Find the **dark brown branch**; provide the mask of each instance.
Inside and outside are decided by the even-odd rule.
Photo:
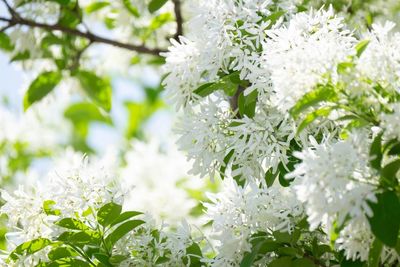
[[[163,49],[157,48],[150,48],[143,45],[136,45],[128,43],[121,42],[91,33],[88,28],[84,25],[87,30],[83,31],[73,28],[66,27],[58,24],[48,24],[44,23],[36,22],[30,19],[22,18],[14,8],[9,4],[7,0],[1,0],[6,6],[11,16],[11,18],[0,17],[0,21],[8,22],[8,25],[0,29],[3,32],[8,29],[17,25],[21,25],[26,26],[33,28],[40,28],[44,30],[51,31],[60,31],[67,34],[81,37],[87,39],[91,43],[102,43],[140,53],[148,54],[153,55],[158,55],[163,52],[167,52]],[[180,0],[172,0],[174,4],[174,11],[176,19],[177,27],[176,32],[173,38],[177,40],[179,36],[183,35],[183,20],[181,2]]]
[[[181,5],[181,1],[179,0],[172,0],[172,1],[174,4],[174,11],[176,20],[177,28],[176,32],[173,38],[177,40],[178,40],[178,37],[183,35],[183,21]]]
[[[231,108],[233,112],[237,111],[235,118],[240,119],[241,117],[238,111],[238,107],[239,107],[238,103],[240,94],[244,92],[245,90],[245,88],[241,86],[239,86],[234,96],[231,97],[229,101],[230,103]]]
[[[158,55],[162,52],[166,52],[164,50],[157,48],[152,49],[142,45],[137,45],[126,43],[121,42],[106,38],[92,33],[88,31],[84,32],[77,29],[69,28],[61,25],[55,24],[48,24],[37,22],[19,17],[12,16],[12,18],[8,18],[0,17],[0,20],[5,21],[9,23],[9,25],[22,25],[34,28],[40,28],[49,31],[60,31],[64,33],[72,35],[81,37],[86,39],[93,43],[102,43],[129,50],[134,51],[141,53],[154,55]]]

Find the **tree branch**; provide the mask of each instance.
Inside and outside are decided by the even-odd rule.
[[[58,24],[49,24],[38,22],[28,19],[21,17],[15,9],[9,4],[7,0],[1,0],[7,8],[12,18],[0,17],[0,21],[8,22],[8,25],[0,29],[1,33],[8,29],[17,25],[21,25],[33,28],[39,28],[48,31],[59,31],[63,33],[87,39],[91,43],[101,43],[145,54],[156,55],[166,51],[165,49],[155,48],[150,48],[143,45],[136,45],[134,44],[121,42],[91,33],[87,27],[85,31],[82,31],[78,29],[66,27]],[[180,0],[172,0],[174,4],[174,10],[177,26],[176,34],[172,37],[177,40],[179,36],[183,35],[183,22],[181,2]]]
[[[61,25],[55,24],[48,24],[37,22],[31,20],[13,16],[12,18],[8,18],[0,17],[0,20],[8,22],[12,26],[18,25],[22,25],[27,26],[33,28],[40,28],[49,31],[60,31],[72,35],[81,37],[86,39],[93,43],[102,43],[129,50],[134,51],[141,53],[154,55],[158,55],[162,52],[166,52],[164,50],[157,48],[149,48],[145,46],[141,45],[136,45],[117,41],[94,34],[88,31],[84,32],[77,29],[69,28]]]
[[[177,26],[177,30],[173,38],[178,41],[178,37],[182,35],[183,35],[183,21],[181,5],[181,1],[179,0],[172,0],[172,1],[174,4],[174,10],[176,21]]]

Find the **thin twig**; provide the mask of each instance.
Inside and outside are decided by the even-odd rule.
[[[179,0],[172,0],[172,1],[174,4],[174,10],[177,27],[176,33],[175,34],[173,38],[177,40],[178,40],[178,37],[183,35],[183,21],[181,5],[181,1]]]
[[[21,17],[15,9],[9,4],[7,0],[1,0],[6,6],[12,18],[0,17],[0,21],[8,22],[8,24],[0,30],[2,32],[12,27],[17,25],[21,25],[33,28],[39,28],[48,31],[60,31],[67,34],[84,38],[89,40],[90,44],[95,43],[102,43],[140,53],[154,55],[158,55],[163,52],[167,52],[163,49],[159,48],[150,48],[143,45],[137,45],[129,43],[126,43],[111,39],[94,34],[89,30],[87,26],[83,24],[86,29],[87,30],[83,31],[73,28],[66,27],[58,24],[49,24],[38,22],[28,19]],[[183,20],[180,0],[172,0],[174,4],[174,11],[176,19],[177,27],[176,33],[173,38],[177,40],[179,36],[183,35]]]
[[[11,19],[9,18],[0,17],[0,21],[6,21],[13,25],[22,25],[34,28],[40,28],[49,31],[60,31],[64,33],[72,35],[81,37],[86,39],[93,43],[102,43],[129,50],[134,51],[141,53],[154,55],[158,55],[162,52],[166,52],[164,50],[157,48],[149,48],[145,46],[141,45],[135,45],[133,44],[120,42],[115,40],[103,37],[92,33],[88,31],[84,32],[77,29],[70,28],[57,24],[49,24],[37,22],[27,19],[20,17],[14,17],[14,15]]]
[[[2,1],[5,5],[9,12],[12,16],[18,18],[20,17],[18,13],[14,10],[8,2],[7,0],[2,0]]]

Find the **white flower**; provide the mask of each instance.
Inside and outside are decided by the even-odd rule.
[[[266,68],[270,71],[272,86],[275,93],[273,100],[280,109],[285,111],[291,108],[301,96],[310,91],[319,83],[324,83],[328,77],[335,78],[336,72],[337,64],[346,60],[347,57],[354,54],[354,47],[356,40],[352,35],[350,31],[346,30],[343,23],[343,18],[336,17],[331,7],[328,11],[321,10],[308,13],[299,13],[293,16],[288,24],[276,29],[269,30],[267,33],[269,38],[263,48],[264,52],[264,59]],[[324,77],[325,73],[329,76]]]
[[[400,69],[400,33],[391,33],[395,25],[393,22],[387,22],[383,25],[379,24],[374,24],[372,27],[372,31],[364,37],[370,42],[358,61],[357,69],[362,75],[378,83],[385,85],[389,84],[397,89],[400,85],[399,81]]]
[[[168,75],[164,81],[167,95],[170,100],[179,108],[184,107],[190,102],[199,98],[193,91],[201,84],[203,72],[205,71],[204,66],[200,62],[202,56],[197,45],[193,42],[183,37],[180,37],[180,43],[172,38],[171,42],[173,46],[169,47],[169,52],[163,54],[166,58],[166,63],[164,67],[165,71]]]
[[[369,141],[365,134],[357,133],[352,133],[347,140],[340,140],[334,143],[326,141],[319,144],[310,136],[312,146],[294,154],[303,161],[296,166],[295,170],[286,177],[296,177],[294,188],[296,192],[298,199],[305,204],[307,214],[311,229],[315,229],[321,224],[331,229],[332,223],[337,219],[339,226],[343,223],[346,217],[357,218],[365,214],[372,215],[372,211],[366,201],[376,201],[374,193],[376,181],[373,177],[369,165]]]
[[[191,109],[187,109],[182,116],[177,128],[176,132],[181,135],[178,141],[179,148],[188,152],[188,158],[194,160],[191,172],[196,175],[198,174],[202,177],[209,175],[212,179],[215,174],[223,163],[223,160],[228,151],[226,147],[229,141],[229,135],[228,126],[231,121],[232,112],[230,110],[229,103],[208,98],[204,100],[201,104]]]
[[[385,130],[384,132],[385,136],[389,139],[395,139],[400,140],[400,130],[399,132],[400,126],[400,104],[395,104],[391,105],[393,112],[394,113],[385,113],[381,114],[381,127]]]
[[[154,139],[146,143],[138,141],[132,142],[132,148],[126,153],[125,158],[126,166],[121,169],[121,182],[125,188],[132,188],[125,198],[125,207],[130,210],[136,210],[148,212],[157,219],[165,220],[168,223],[177,223],[183,219],[188,217],[191,210],[196,206],[196,202],[192,199],[190,199],[184,187],[197,188],[201,187],[202,181],[188,175],[190,168],[190,164],[186,160],[184,155],[178,151],[174,145],[169,143],[163,144]]]
[[[291,188],[284,188],[278,185],[267,188],[267,187],[257,182],[250,182],[243,188],[239,186],[232,178],[225,178],[222,185],[222,191],[216,194],[208,194],[211,203],[206,203],[207,215],[212,222],[212,237],[217,242],[216,247],[218,251],[218,255],[213,263],[213,266],[236,266],[241,261],[243,254],[251,249],[251,245],[249,239],[251,235],[260,231],[265,232],[279,231],[290,232],[295,223],[300,217],[303,211],[302,205],[297,200]]]
[[[287,164],[288,162],[286,153],[289,149],[291,140],[295,137],[295,126],[293,122],[283,114],[273,108],[260,107],[253,118],[244,117],[233,121],[239,126],[233,126],[229,128],[232,131],[231,144],[229,148],[235,150],[232,159],[233,165],[240,166],[232,174],[233,177],[240,173],[249,180],[252,176],[261,180],[264,176],[266,171],[271,167],[275,173],[280,162]]]
[[[371,248],[374,237],[370,230],[369,225],[365,218],[359,218],[350,222],[346,224],[345,228],[341,231],[339,237],[336,241],[336,246],[337,244],[339,250],[344,250],[346,258],[355,261],[357,260],[366,261],[368,258],[370,248]]]

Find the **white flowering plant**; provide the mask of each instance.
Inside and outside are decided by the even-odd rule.
[[[96,44],[105,44],[145,54],[152,59],[130,55],[130,65],[146,59],[148,64],[162,61],[161,88],[150,93],[148,106],[130,105],[131,114],[130,135],[141,137],[137,122],[157,110],[163,96],[180,114],[175,127],[180,149],[185,152],[191,165],[190,174],[220,181],[220,188],[203,196],[201,190],[188,189],[197,198],[189,200],[186,194],[173,191],[182,182],[174,174],[186,169],[184,164],[173,170],[169,157],[179,158],[173,153],[160,156],[166,165],[145,162],[146,154],[137,143],[132,152],[125,151],[121,171],[111,177],[99,166],[66,166],[50,188],[32,195],[21,189],[12,194],[3,191],[4,204],[0,211],[8,216],[10,243],[5,264],[23,266],[238,266],[304,267],[319,266],[393,267],[400,265],[400,131],[400,34],[394,21],[398,20],[399,4],[395,1],[207,0],[187,1],[172,0],[132,1],[17,1],[12,5],[3,0],[11,17],[1,19],[6,25],[1,29],[2,46],[18,59],[28,62],[50,58],[51,64],[31,84],[24,97],[24,109],[36,105],[64,79],[73,79],[85,93],[90,109],[65,113],[79,126],[79,122],[94,113],[98,121],[108,122],[107,112],[111,110],[112,84],[94,58],[86,61],[81,56]],[[158,229],[145,215],[135,211],[122,212],[122,201],[127,189],[115,185],[120,173],[127,188],[143,179],[146,186],[137,186],[137,192],[157,187],[154,173],[160,173],[160,192],[168,190],[162,199],[173,207],[151,208],[166,217],[182,217],[176,209],[182,205],[182,215],[197,206],[199,227],[189,227],[188,223]],[[118,41],[93,33],[87,25],[90,19],[99,20],[119,37]],[[22,31],[30,28],[25,34],[38,39],[36,47],[25,47],[14,30]],[[186,203],[174,205],[173,197]],[[126,199],[135,203],[135,193]],[[167,49],[166,38],[171,38],[171,46]],[[196,236],[192,228],[199,230]]]

